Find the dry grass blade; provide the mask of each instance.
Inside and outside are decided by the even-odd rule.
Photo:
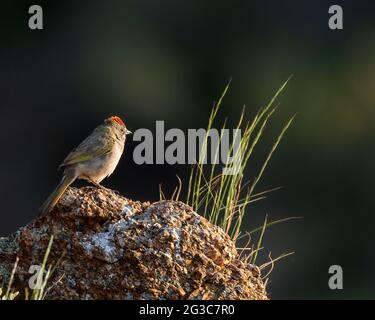
[[[275,220],[271,222],[267,223],[266,228],[267,228],[273,225],[284,222],[297,219],[301,219],[304,217],[288,217],[286,218]],[[250,231],[249,234],[253,234],[257,232],[262,230],[264,226],[260,226],[262,227],[259,227]]]
[[[176,175],[179,184],[177,189],[176,198],[173,200],[178,201],[179,200],[182,188],[182,182],[179,176],[177,175]],[[173,197],[171,198],[173,199]]]
[[[257,249],[253,257],[252,262],[254,265],[256,262],[256,261],[259,249],[261,246],[261,245],[263,238],[264,234],[267,224],[268,215],[266,215],[263,226],[261,232],[258,242],[257,247]]]
[[[274,268],[275,262],[276,262],[282,259],[294,254],[294,252],[290,252],[288,253],[282,254],[276,258],[274,259],[272,259],[271,254],[270,252],[269,257],[270,261],[260,266],[260,270],[262,271],[266,268],[270,266],[271,266],[270,270],[268,271],[266,275],[261,278],[264,279],[265,279],[270,275]]]
[[[8,300],[10,297],[11,286],[12,286],[16,270],[18,265],[19,259],[19,257],[16,257],[16,261],[15,262],[11,273],[10,278],[7,289],[6,293],[4,297],[4,300]]]
[[[166,199],[164,192],[162,190],[162,185],[160,182],[159,187],[159,201],[167,200]]]

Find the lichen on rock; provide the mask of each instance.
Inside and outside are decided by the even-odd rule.
[[[66,253],[53,274],[46,298],[51,299],[267,299],[264,285],[258,273],[254,272],[252,268],[239,258],[235,245],[221,228],[212,224],[192,210],[189,206],[181,202],[171,201],[160,201],[152,204],[127,199],[110,190],[88,187],[80,189],[69,188],[53,211],[47,215],[36,219],[7,238],[0,238],[0,285],[7,280],[16,257],[20,258],[15,279],[14,286],[22,291],[28,282],[30,265],[41,264],[50,236],[55,236],[48,262],[54,265],[65,251]]]

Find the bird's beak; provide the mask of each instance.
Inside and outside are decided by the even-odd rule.
[[[131,134],[133,133],[129,130],[127,129],[126,129],[126,135]]]

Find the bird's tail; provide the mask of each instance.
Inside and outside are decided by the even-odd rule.
[[[52,193],[46,200],[42,205],[39,210],[39,216],[45,215],[51,211],[57,203],[65,191],[74,181],[77,177],[77,176],[72,169],[71,171],[66,171],[62,179],[56,188]]]

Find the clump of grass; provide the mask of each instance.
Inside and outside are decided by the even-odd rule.
[[[37,278],[36,285],[32,292],[30,299],[33,300],[43,300],[45,296],[45,290],[48,282],[52,274],[52,265],[49,265],[47,269],[47,263],[48,257],[50,253],[53,241],[53,234],[50,238],[45,254],[43,260],[40,271],[38,273]],[[25,299],[28,300],[29,298],[29,293],[27,287],[25,290]]]
[[[0,300],[14,300],[19,294],[19,292],[8,292],[10,293],[6,292],[7,293],[3,294],[3,288],[0,288]]]
[[[47,287],[47,285],[55,269],[63,257],[65,253],[61,256],[57,263],[54,266],[50,265],[47,268],[47,261],[52,247],[53,241],[53,236],[51,236],[45,253],[43,259],[41,267],[38,272],[36,282],[35,288],[30,292],[28,288],[25,288],[25,292],[24,297],[25,300],[43,300],[48,292],[48,290],[53,286]],[[13,300],[21,296],[19,292],[12,292],[11,289],[18,264],[19,258],[17,257],[14,265],[12,270],[6,293],[2,295],[3,290],[4,289],[0,288],[0,300]]]
[[[219,154],[220,143],[216,148],[215,153],[215,159],[206,171],[204,165],[207,154],[209,131],[212,127],[223,100],[229,88],[229,82],[219,100],[214,105],[209,118],[206,134],[200,152],[199,161],[193,166],[190,174],[187,201],[197,212],[201,212],[210,222],[220,226],[225,230],[234,242],[239,239],[241,232],[241,227],[249,204],[253,202],[264,198],[265,192],[254,194],[255,190],[281,140],[293,121],[294,116],[290,118],[282,128],[280,133],[276,138],[254,180],[244,182],[244,173],[255,148],[261,140],[265,129],[270,119],[276,110],[275,102],[288,83],[289,78],[277,91],[268,104],[259,110],[252,121],[244,123],[244,109],[243,109],[235,129],[241,129],[242,134],[238,147],[234,146],[236,135],[230,145],[230,151],[225,162],[234,170],[237,165],[237,174],[227,175],[218,172],[216,161]],[[255,231],[263,231],[259,239],[258,247],[253,256],[255,262],[265,228],[273,224],[287,220],[283,219],[267,223]],[[226,121],[221,128],[226,129]]]

